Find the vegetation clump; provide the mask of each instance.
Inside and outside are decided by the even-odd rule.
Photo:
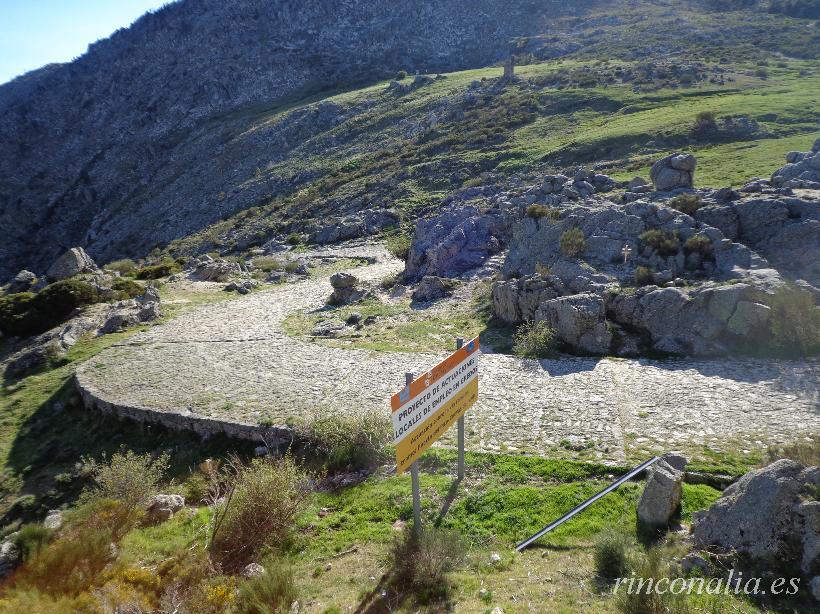
[[[612,529],[608,529],[599,534],[594,546],[594,559],[596,572],[600,578],[610,581],[627,575],[629,564],[629,553],[631,545],[630,541],[624,533]]]
[[[691,216],[699,209],[704,206],[704,204],[700,196],[695,194],[684,193],[686,194],[680,194],[669,200],[666,204],[670,207],[676,210]]]
[[[564,255],[568,257],[576,257],[582,254],[586,248],[586,242],[583,232],[578,228],[572,228],[562,233],[559,239],[559,248]]]
[[[675,256],[680,250],[679,239],[676,233],[671,233],[667,231],[663,231],[656,229],[651,229],[641,234],[639,238],[642,243],[650,247],[663,257]]]
[[[560,215],[559,211],[548,206],[537,204],[532,204],[526,208],[526,215],[533,219],[547,218],[553,220],[559,219]]]
[[[166,258],[157,264],[145,266],[137,270],[135,274],[137,279],[144,280],[158,279],[179,272],[181,268],[178,262],[170,258]]]
[[[74,279],[67,279],[50,284],[37,294],[27,292],[9,295],[0,299],[0,332],[8,336],[26,336],[39,334],[54,327],[68,318],[75,309],[101,301],[97,288],[86,282]]]
[[[684,251],[687,253],[697,253],[704,257],[711,257],[714,253],[714,249],[711,241],[706,235],[695,235],[686,240],[684,247]]]
[[[398,234],[386,238],[385,243],[385,249],[395,257],[401,260],[406,260],[409,253],[412,242],[411,237],[405,234]]]
[[[276,614],[290,611],[291,607],[298,595],[292,568],[282,561],[273,559],[265,562],[263,566],[265,571],[257,576],[250,578],[238,586],[236,602],[233,610],[241,614]]]
[[[466,548],[463,538],[456,530],[426,527],[420,535],[408,532],[394,542],[390,557],[396,576],[403,585],[410,587],[419,603],[427,604],[445,599],[450,589],[446,575],[458,568],[466,557]]]
[[[115,293],[117,300],[124,300],[136,297],[144,293],[144,287],[140,284],[130,279],[118,278],[112,283],[111,288]]]
[[[303,509],[309,492],[307,475],[289,455],[281,459],[255,459],[248,465],[244,465],[235,457],[229,460],[214,477],[215,483],[211,494],[214,504],[211,538],[208,548],[213,561],[225,572],[236,573],[249,563],[257,560],[264,550],[285,549],[293,536],[295,518]]]
[[[389,422],[381,415],[375,412],[348,415],[329,413],[318,414],[310,420],[297,424],[295,428],[297,435],[308,451],[322,459],[329,471],[333,471],[348,468],[359,468],[368,467],[385,460],[386,456],[385,448],[391,438],[392,433]]]
[[[637,266],[634,275],[636,285],[640,286],[644,286],[654,284],[654,273],[651,268],[644,266]]]
[[[518,356],[528,358],[546,358],[554,355],[557,349],[558,341],[557,332],[545,322],[528,322],[521,324],[514,335],[513,344],[513,352]]]
[[[138,268],[133,259],[121,259],[119,260],[113,261],[105,266],[104,269],[117,272],[123,276],[133,276]]]

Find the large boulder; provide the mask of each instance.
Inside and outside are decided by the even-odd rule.
[[[185,504],[184,496],[175,494],[160,494],[153,496],[146,508],[147,518],[148,522],[154,524],[166,521],[183,508]]]
[[[323,226],[312,235],[312,241],[321,244],[330,244],[358,238],[375,234],[400,224],[401,220],[399,216],[395,211],[387,209],[370,209],[336,220]]]
[[[416,287],[412,296],[413,301],[420,303],[434,301],[443,298],[451,293],[456,282],[438,277],[429,275],[422,278],[422,279]]]
[[[333,291],[327,302],[332,305],[344,305],[360,301],[370,294],[365,290],[358,288],[359,279],[351,274],[343,272],[333,274],[330,278],[330,281]]]
[[[820,146],[817,139],[811,152],[789,152],[786,165],[778,170],[772,175],[771,182],[774,187],[820,189]]]
[[[543,322],[555,329],[560,339],[575,349],[585,353],[603,355],[609,353],[613,338],[612,332],[606,321],[604,298],[591,293],[586,293],[553,299],[542,303],[535,312],[534,321]]]
[[[12,536],[11,536],[0,542],[0,579],[4,578],[10,574],[19,564],[22,558],[22,554],[20,548]]]
[[[694,174],[696,167],[696,158],[690,154],[674,153],[663,158],[654,163],[650,171],[650,178],[657,191],[669,191],[682,188],[692,188],[694,184]]]
[[[725,490],[720,498],[708,509],[695,514],[692,527],[694,541],[698,547],[716,549],[726,552],[735,552],[753,565],[799,569],[804,576],[820,575],[820,503],[815,499],[820,485],[820,467],[806,467],[794,461],[784,459],[748,473]]]
[[[133,299],[119,301],[111,306],[104,323],[99,330],[99,334],[107,334],[119,331],[128,327],[153,321],[161,317],[161,301],[159,291],[153,286],[147,286],[143,294]]]
[[[647,482],[638,504],[637,513],[640,523],[648,527],[666,527],[678,511],[681,503],[684,474],[683,470],[677,469],[662,458],[649,468]]]
[[[453,207],[432,218],[420,220],[417,224],[407,260],[405,275],[408,280],[415,280],[427,275],[442,277],[455,277],[467,271],[480,266],[491,256],[502,250],[505,231],[505,223],[499,211],[493,211],[483,214],[475,206]]]
[[[81,273],[92,272],[96,272],[98,268],[94,261],[85,251],[82,247],[75,247],[66,252],[53,263],[46,273],[46,277],[52,281],[57,281],[70,278]]]
[[[21,270],[12,280],[8,286],[7,293],[10,294],[29,291],[35,283],[37,278],[35,274],[27,270]]]
[[[221,259],[215,259],[208,255],[203,255],[191,261],[185,273],[190,280],[197,281],[226,282],[233,279],[247,277],[249,274],[249,268],[237,262],[228,261]]]

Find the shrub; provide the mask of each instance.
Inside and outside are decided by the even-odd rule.
[[[531,218],[534,219],[548,218],[552,220],[557,220],[560,216],[560,211],[544,205],[534,204],[527,207],[526,211],[526,215]]]
[[[123,300],[133,298],[142,295],[145,291],[144,287],[132,280],[119,278],[112,283],[111,289],[117,293],[117,300]]]
[[[767,70],[764,68],[760,67],[755,71],[755,75],[759,78],[763,80],[767,79],[769,75]]]
[[[14,540],[20,549],[24,560],[28,560],[39,553],[41,549],[51,541],[54,531],[39,524],[27,524],[22,527],[15,536]]]
[[[253,258],[252,262],[254,266],[262,271],[267,272],[282,270],[283,266],[282,262],[274,256],[260,256]]]
[[[404,586],[409,586],[420,603],[428,603],[445,598],[449,591],[446,574],[458,568],[464,560],[466,549],[463,539],[457,531],[432,527],[428,527],[418,536],[408,531],[394,542],[390,555],[394,570]]]
[[[318,414],[308,422],[297,424],[295,428],[297,435],[307,448],[324,460],[330,471],[351,467],[356,468],[367,467],[380,462],[385,459],[385,447],[390,441],[392,433],[390,422],[377,412],[369,412],[361,414],[349,415],[328,413]]]
[[[407,78],[408,74],[405,70],[401,70],[396,73],[395,80],[399,81],[403,80]]]
[[[666,203],[669,207],[691,216],[700,208],[704,206],[704,203],[699,195],[686,193],[675,196]]]
[[[291,606],[298,596],[294,581],[294,577],[292,569],[284,563],[276,561],[267,561],[264,566],[266,571],[258,576],[249,579],[239,585],[235,610],[240,614],[274,614],[290,611]]]
[[[651,268],[643,266],[637,266],[635,272],[635,283],[639,286],[643,286],[650,285],[654,283],[654,274]]]
[[[562,253],[568,257],[576,257],[583,253],[586,248],[586,242],[582,231],[578,228],[573,228],[566,231],[560,236],[559,243],[559,247]]]
[[[775,350],[786,356],[804,356],[817,354],[820,350],[820,310],[815,306],[813,297],[809,292],[803,291],[793,284],[788,284],[778,290],[768,303],[772,311],[768,322],[772,337],[771,342]]]
[[[687,253],[698,253],[705,257],[713,255],[713,246],[711,241],[706,235],[695,235],[686,240],[684,247],[684,251]]]
[[[289,234],[286,239],[286,243],[293,246],[298,245],[302,242],[302,237],[298,232],[294,232]]]
[[[609,528],[601,533],[595,543],[594,550],[594,559],[596,571],[599,577],[606,580],[612,580],[626,575],[628,568],[628,558],[630,546],[630,541],[626,535]]]
[[[44,332],[66,320],[74,310],[80,307],[98,302],[100,298],[97,290],[93,285],[79,280],[69,279],[56,282],[47,286],[39,294],[25,293],[13,294],[0,298],[0,331],[9,336],[25,336],[34,335]]]
[[[770,446],[766,452],[766,457],[762,465],[764,466],[780,459],[789,459],[800,463],[807,467],[812,467],[820,465],[820,435],[814,434],[809,434],[803,439],[786,445],[778,446]]]
[[[395,257],[402,260],[406,260],[410,250],[412,242],[411,236],[401,234],[388,237],[385,241],[385,248]]]
[[[84,459],[85,465],[91,476],[92,484],[81,496],[81,501],[109,500],[118,502],[127,513],[140,516],[151,497],[157,493],[161,481],[168,468],[168,455],[163,455],[157,458],[144,454],[137,454],[130,450],[113,454],[108,462],[103,456],[103,463],[90,459]]]
[[[133,276],[137,269],[136,263],[131,259],[121,259],[112,262],[105,266],[104,269],[115,271],[119,273],[123,276]]]
[[[556,350],[558,341],[556,331],[548,326],[546,322],[528,322],[519,326],[514,336],[513,343],[513,352],[520,357],[533,358],[545,358],[554,354]]]
[[[15,576],[15,586],[24,589],[34,589],[55,596],[64,595],[75,596],[88,590],[109,563],[113,555],[110,545],[123,536],[122,519],[126,514],[119,502],[107,500],[100,500],[87,503],[72,511],[68,516],[65,527],[58,538],[47,547],[43,548],[21,566]]]
[[[677,254],[679,250],[679,241],[677,235],[672,233],[655,229],[651,229],[642,233],[639,237],[640,241],[657,251],[663,257],[673,256]]]
[[[702,111],[697,114],[693,127],[693,131],[697,133],[707,133],[714,132],[718,130],[715,113],[710,111]]]
[[[168,276],[180,271],[180,266],[174,259],[167,258],[156,264],[143,267],[137,270],[136,274],[136,278],[142,280],[157,279]]]
[[[257,558],[264,549],[276,547],[285,548],[293,534],[295,518],[303,509],[308,492],[308,476],[299,468],[291,457],[287,457],[278,460],[266,459],[254,459],[250,465],[242,465],[236,457],[225,463],[211,495],[215,502],[224,496],[224,502],[216,505],[212,520],[213,526],[209,548],[212,559],[226,572],[235,573]]]

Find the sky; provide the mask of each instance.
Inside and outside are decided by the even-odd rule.
[[[49,63],[69,61],[85,53],[89,44],[108,36],[121,27],[127,27],[146,12],[166,4],[169,0],[0,0],[0,83],[4,83],[24,73]]]

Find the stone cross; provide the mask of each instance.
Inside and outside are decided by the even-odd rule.
[[[622,249],[622,253],[624,258],[624,264],[627,264],[629,257],[633,251],[631,247],[627,244],[626,243]]]

